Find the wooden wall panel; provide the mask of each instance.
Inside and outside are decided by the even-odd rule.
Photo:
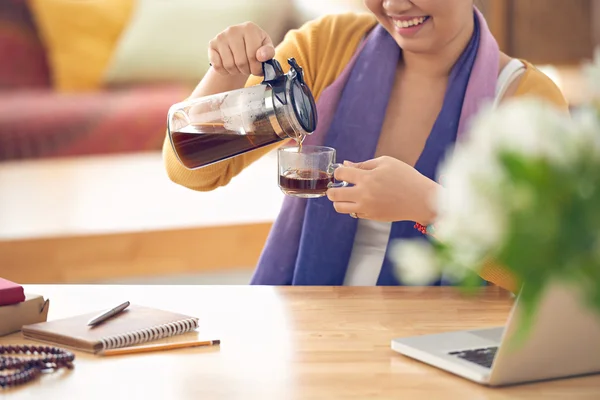
[[[600,0],[592,0],[592,19],[593,37],[593,41],[594,47],[600,46]]]
[[[507,19],[508,29],[510,33],[508,50],[513,57],[524,58],[534,63],[541,64],[578,64],[584,59],[590,58],[593,52],[592,0],[509,0],[509,15]]]
[[[257,262],[271,227],[271,223],[261,223],[155,231],[145,231],[115,234],[56,237],[7,241],[0,241],[0,277],[22,284],[35,284],[94,283],[109,280],[161,277],[176,274],[191,274],[203,272],[216,273],[242,269],[252,270]]]
[[[508,16],[509,6],[509,2],[506,0],[478,0],[475,2],[484,15],[487,21],[489,28],[496,39],[501,50],[508,53],[510,20]]]

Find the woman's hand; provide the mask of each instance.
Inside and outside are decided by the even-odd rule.
[[[355,186],[340,188],[333,188],[328,190],[327,195],[332,202],[337,212],[345,214],[355,213],[359,218],[389,222],[398,221],[414,221],[428,226],[435,218],[433,203],[436,192],[440,187],[437,183],[419,173],[416,169],[401,161],[391,157],[384,156],[356,164],[345,162],[344,166],[337,168],[334,175],[336,180],[349,182]]]
[[[208,53],[209,61],[212,66],[203,77],[190,96],[192,99],[243,88],[251,75],[263,76],[262,63],[271,59],[275,56],[275,49],[271,39],[268,34],[255,24],[251,22],[232,26],[220,33],[209,42]]]
[[[242,24],[231,26],[219,34],[209,42],[208,56],[211,64],[215,71],[222,75],[242,75],[247,77],[251,74],[257,76],[263,75],[262,67],[262,63],[271,59],[275,56],[275,49],[271,39],[267,33],[255,24],[251,22],[247,22]]]

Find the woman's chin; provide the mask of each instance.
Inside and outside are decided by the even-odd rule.
[[[387,27],[386,25],[386,29],[394,39],[400,48],[404,51],[412,52],[417,53],[428,53],[433,51],[434,47],[433,42],[431,39],[430,35],[424,34],[413,37],[409,37],[402,35],[396,30],[394,26]]]
[[[399,35],[394,35],[395,40],[399,46],[404,52],[417,53],[425,54],[433,52],[434,47],[431,42],[432,41],[421,39],[408,39],[397,36]]]

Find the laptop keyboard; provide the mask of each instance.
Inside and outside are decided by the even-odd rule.
[[[483,348],[467,350],[450,352],[449,354],[460,358],[474,363],[486,368],[491,368],[493,361],[497,351],[498,347],[490,347],[486,348]]]

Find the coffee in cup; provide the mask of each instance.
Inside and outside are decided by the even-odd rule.
[[[312,146],[304,145],[300,151],[298,147],[285,147],[278,149],[279,187],[285,195],[303,198],[318,198],[326,195],[327,189],[335,187],[344,187],[348,185],[346,182],[335,182],[334,175],[334,171],[341,165],[334,162],[336,153],[334,148],[322,146]]]

